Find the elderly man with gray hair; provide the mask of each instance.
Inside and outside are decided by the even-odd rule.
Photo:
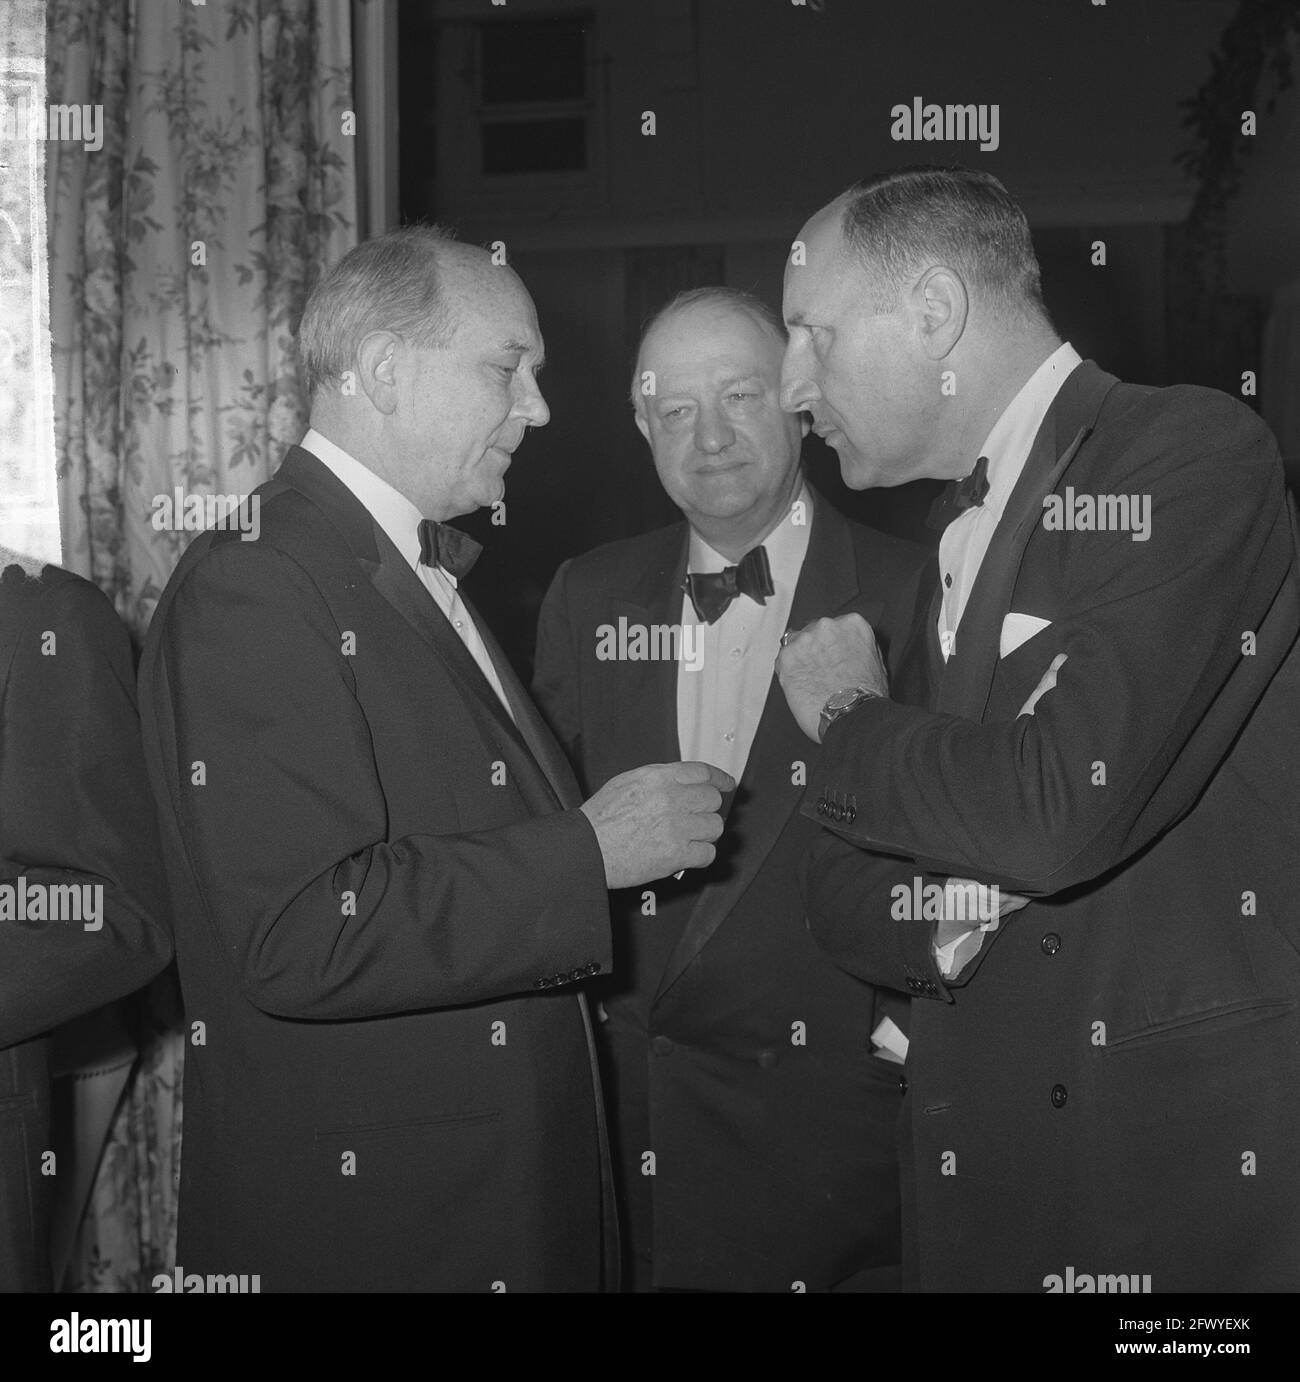
[[[638,885],[712,862],[728,775],[699,762],[636,767],[581,801],[562,755],[460,586],[477,546],[445,520],[500,500],[514,449],[549,413],[536,383],[544,348],[531,299],[514,272],[433,228],[409,228],[358,246],[321,280],[305,310],[299,338],[312,389],[311,431],[249,501],[261,506],[260,540],[245,543],[234,528],[201,536],[185,554],[158,607],[140,673],[146,750],[176,902],[177,955],[190,1030],[178,1259],[187,1273],[258,1274],[262,1290],[598,1290],[615,1265],[615,1239],[598,1079],[582,985],[611,966],[607,888]]]
[[[779,393],[785,330],[763,301],[728,287],[706,287],[678,296],[650,321],[641,340],[633,392],[635,424],[648,442],[659,479],[685,521],[595,550],[562,566],[542,608],[535,693],[586,782],[596,783],[647,758],[703,757],[739,779],[721,857],[707,870],[619,895],[615,903],[615,971],[598,981],[604,1017],[597,1034],[611,1066],[617,1174],[632,1289],[757,1291],[896,1290],[899,1259],[899,1198],[895,1130],[901,1099],[899,1073],[908,1000],[865,985],[825,961],[807,932],[797,866],[817,831],[796,810],[813,760],[773,675],[786,627],[852,609],[901,640],[912,621],[923,554],[906,542],[849,522],[807,484],[800,461],[807,421],[781,412]],[[681,628],[681,655],[673,660],[636,658],[637,630]],[[628,657],[610,657],[601,630],[625,629]]]

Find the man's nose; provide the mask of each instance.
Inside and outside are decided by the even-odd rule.
[[[546,425],[550,417],[550,410],[536,382],[531,379],[523,384],[523,395],[515,410],[531,427],[541,427]]]
[[[821,397],[819,389],[809,376],[802,351],[794,349],[793,343],[788,346],[782,363],[780,397],[780,406],[783,411],[797,413],[808,409],[811,404]]]
[[[695,443],[698,450],[707,454],[716,454],[735,442],[735,433],[729,422],[719,409],[705,407],[700,409],[697,419],[695,431]]]

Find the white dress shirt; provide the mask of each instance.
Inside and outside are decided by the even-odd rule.
[[[419,525],[423,516],[409,499],[341,448],[314,429],[309,429],[300,446],[316,457],[346,486],[371,515],[410,566],[455,630],[494,690],[509,715],[513,716],[498,675],[479,631],[460,597],[456,578],[440,566],[431,568],[420,562]]]
[[[961,617],[996,528],[1023,469],[1039,429],[1061,386],[1082,359],[1067,341],[1041,364],[1000,416],[977,455],[987,457],[988,491],[982,505],[970,508],[949,523],[941,537],[938,556],[944,597],[937,622],[941,651],[946,662],[953,651]]]
[[[677,682],[677,719],[681,758],[711,763],[740,780],[766,702],[783,633],[787,628],[794,593],[808,546],[813,512],[810,492],[805,485],[787,513],[761,544],[766,550],[775,590],[762,606],[744,594],[737,596],[714,624],[700,623],[688,594],[683,596],[682,625],[696,625],[696,648],[700,649],[699,671],[679,662]],[[734,564],[713,549],[692,528],[688,561],[689,572],[714,573]]]
[[[1082,359],[1067,341],[1042,363],[999,417],[978,454],[987,458],[989,488],[982,505],[970,508],[948,524],[941,537],[938,556],[943,595],[937,623],[940,648],[945,662],[955,649],[960,622],[988,548],[1045,417],[1065,381]],[[997,928],[998,918],[977,928],[955,918],[954,892],[966,887],[964,880],[948,879],[945,888],[945,919],[936,923],[932,947],[940,974],[954,979],[981,948],[985,932]],[[987,885],[975,884],[981,909],[990,910]],[[962,915],[970,917],[969,903]]]

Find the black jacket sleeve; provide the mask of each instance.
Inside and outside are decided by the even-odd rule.
[[[11,567],[0,587],[6,625],[14,613],[12,651],[0,702],[0,880],[8,906],[0,906],[0,1048],[22,1041],[142,987],[168,964],[172,950],[153,802],[144,772],[129,636],[105,596],[85,580],[49,570],[39,583]],[[70,920],[22,920],[15,914],[17,889],[63,888],[59,912]],[[103,902],[99,917],[75,919],[72,890]]]

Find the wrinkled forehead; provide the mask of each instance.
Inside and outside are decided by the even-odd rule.
[[[664,382],[707,382],[755,376],[770,380],[778,379],[784,344],[758,317],[740,307],[713,305],[687,308],[670,314],[654,326],[641,346],[640,369],[652,371]]]

